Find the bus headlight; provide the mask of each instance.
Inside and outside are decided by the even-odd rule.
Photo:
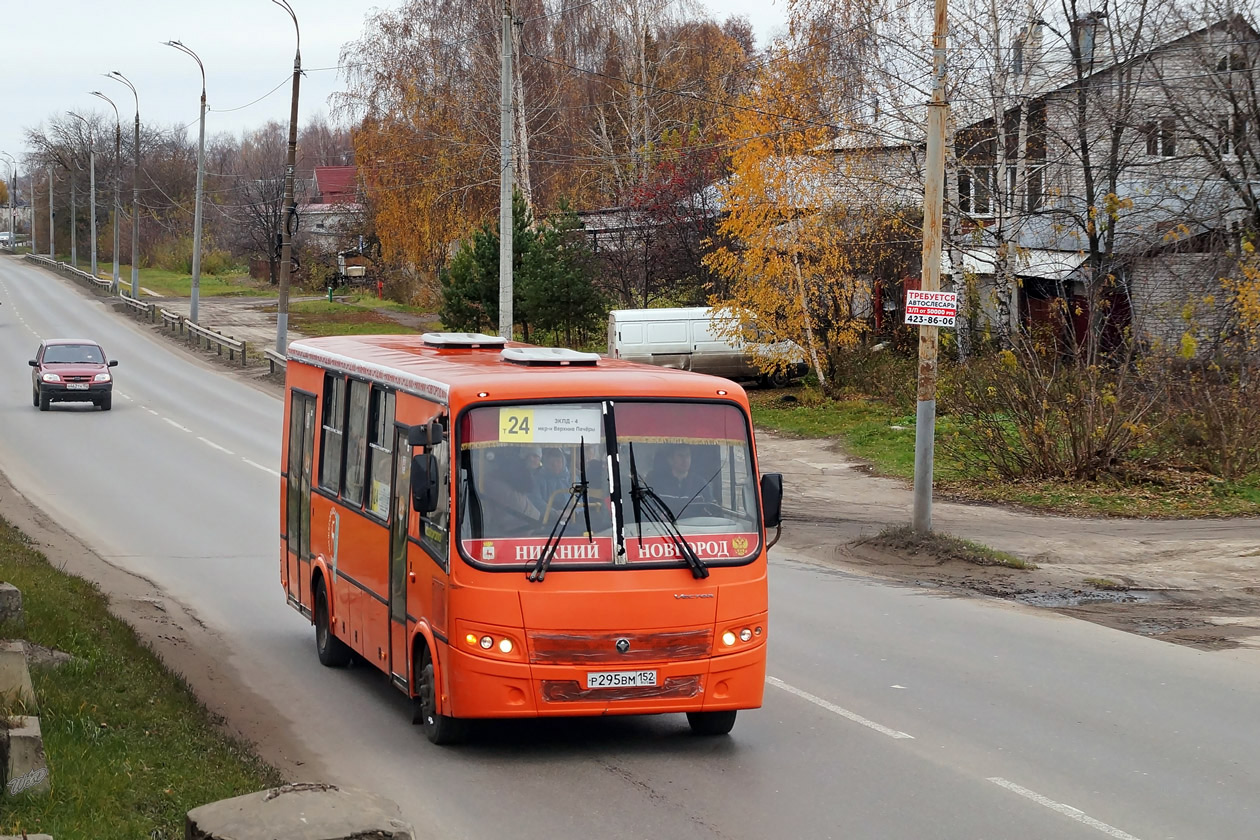
[[[481,637],[480,642],[480,646],[484,649],[488,650],[492,648],[494,641],[492,637],[488,635]]]
[[[744,642],[748,642],[752,637],[752,631],[748,628],[744,628],[740,631],[739,638]]]
[[[510,639],[504,638],[499,641],[498,647],[500,651],[505,654],[510,654],[513,649],[513,645]]]
[[[736,641],[736,634],[732,631],[728,630],[723,633],[722,640],[724,644],[729,647],[734,645]]]

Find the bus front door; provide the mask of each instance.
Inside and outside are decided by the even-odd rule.
[[[407,429],[395,428],[390,525],[389,600],[390,665],[392,678],[404,689],[409,687],[407,615],[408,570],[408,524],[410,517],[410,487],[411,449],[407,441]]]
[[[291,398],[286,502],[287,508],[285,561],[288,583],[288,594],[298,602],[303,604],[309,570],[303,571],[302,561],[310,558],[311,487],[312,483],[315,424],[315,399],[310,395],[293,392]]]

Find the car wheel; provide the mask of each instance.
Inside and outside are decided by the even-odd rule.
[[[112,395],[105,395],[100,400],[98,404],[102,411],[107,411],[111,410],[112,404]]]
[[[33,406],[38,407],[39,405],[39,393],[37,388],[33,388],[32,393],[32,402]]]
[[[734,710],[727,711],[705,712],[688,712],[686,716],[693,734],[703,736],[716,736],[728,734],[733,728],[738,712]]]
[[[317,651],[319,662],[328,667],[343,667],[350,662],[352,653],[348,646],[334,636],[330,623],[330,616],[325,585],[322,579],[317,582],[314,595],[314,611]]]
[[[46,391],[40,391],[38,398],[38,406],[40,411],[48,411],[51,404],[51,399],[50,394]]]
[[[418,672],[417,696],[413,699],[414,707],[413,720],[423,726],[427,740],[436,745],[451,745],[463,740],[467,731],[467,722],[436,713],[436,696],[437,690],[435,672],[430,652],[426,647],[421,656],[421,665]]]

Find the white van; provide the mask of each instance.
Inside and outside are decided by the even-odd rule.
[[[713,328],[713,310],[709,307],[614,310],[609,313],[608,355],[613,358],[721,376],[732,379],[755,379],[769,381],[754,364],[754,355],[759,351],[776,352],[781,346],[751,345],[737,339],[732,341],[720,336]],[[773,384],[784,384],[807,371],[804,351],[788,341],[786,348],[792,361],[786,372],[773,378]]]

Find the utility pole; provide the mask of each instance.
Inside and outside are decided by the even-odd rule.
[[[88,137],[90,172],[90,200],[91,272],[94,279],[98,277],[97,260],[97,243],[96,210],[95,198],[96,194],[94,159],[94,142],[93,129],[91,123],[83,117],[73,112],[67,112],[71,115],[83,121],[88,131]]]
[[[501,110],[500,150],[501,156],[500,195],[500,256],[499,335],[506,340],[513,339],[513,219],[512,196],[513,191],[512,126],[512,17],[511,0],[505,0],[502,24]]]
[[[947,0],[935,0],[933,43],[933,88],[928,110],[924,204],[921,289],[926,292],[938,292],[940,287],[944,173],[944,144],[949,106],[945,99],[946,41],[948,31]],[[932,493],[937,374],[938,326],[920,325],[917,395],[913,530],[924,535],[932,530]]]
[[[69,229],[71,244],[71,264],[78,270],[77,243],[77,229],[76,189],[74,171],[71,167],[67,166],[67,170],[70,181],[70,212]]]
[[[54,210],[53,185],[53,168],[49,164],[48,169],[49,197],[49,231],[50,235],[49,250],[49,258],[56,260],[55,250]]]
[[[108,76],[122,82],[132,91],[135,101],[133,178],[132,233],[131,262],[131,296],[134,300],[139,298],[138,266],[139,260],[139,197],[138,168],[140,156],[140,122],[138,94],[133,84],[117,71],[112,71]]]
[[[190,320],[194,323],[198,323],[199,283],[200,278],[201,258],[204,160],[204,150],[206,99],[204,66],[196,53],[178,41],[168,41],[167,44],[191,56],[197,63],[201,71],[202,79],[202,87],[200,103],[199,133],[195,201],[193,254],[192,259],[192,273],[190,297]]]
[[[121,127],[119,114],[116,105],[106,95],[98,91],[92,91],[91,95],[101,98],[112,106],[116,115],[116,136],[114,166],[114,199],[113,232],[113,264],[111,290],[111,294],[118,294],[120,285],[119,256],[119,221],[121,212],[120,195],[121,165],[120,147]]]
[[[277,332],[276,351],[284,356],[287,349],[287,328],[292,255],[292,244],[293,228],[296,217],[296,207],[294,201],[294,183],[296,158],[299,85],[301,70],[300,41],[300,30],[295,13],[287,0],[272,0],[272,2],[286,10],[293,21],[297,38],[297,46],[294,60],[289,133],[285,174],[285,188],[282,211],[281,230],[281,259],[277,313]]]

